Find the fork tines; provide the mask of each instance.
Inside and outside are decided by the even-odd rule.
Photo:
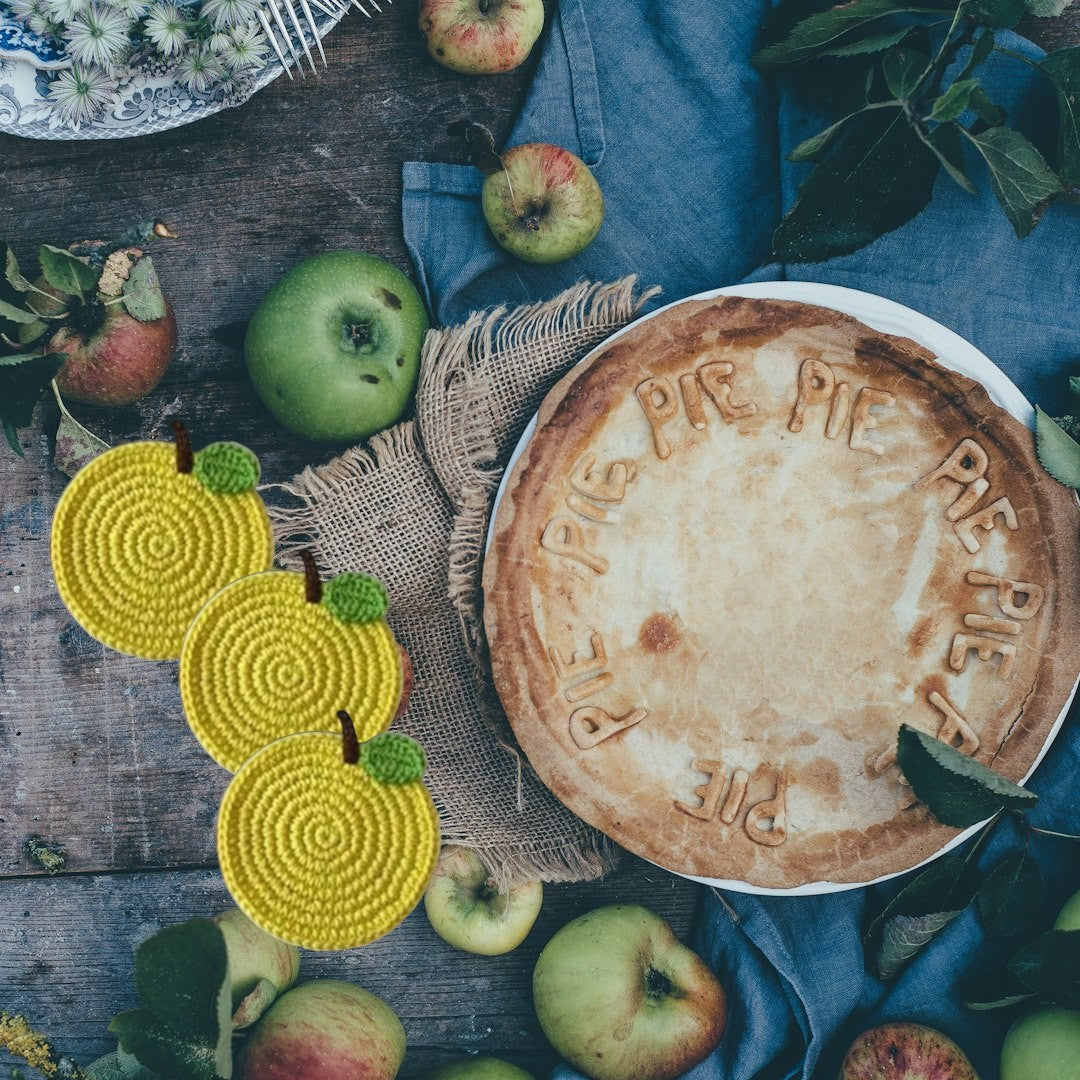
[[[278,59],[291,80],[291,67],[294,61],[303,78],[305,74],[301,56],[306,56],[313,73],[317,74],[318,70],[309,45],[314,44],[325,67],[328,63],[321,42],[317,20],[312,8],[337,21],[353,6],[369,18],[373,17],[367,9],[372,7],[377,14],[383,11],[382,4],[392,4],[393,0],[300,0],[263,0],[262,6],[256,13],[257,19]]]

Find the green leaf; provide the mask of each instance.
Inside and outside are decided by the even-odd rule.
[[[185,923],[165,928],[140,944],[135,952],[135,982],[140,1001],[158,1020],[178,1033],[213,1044],[230,1031],[231,1002],[227,955],[224,937],[218,926],[208,919],[193,919]]]
[[[1009,971],[1034,992],[1043,1004],[1050,1004],[1073,1010],[1080,1010],[1080,930],[1050,930],[1018,952],[1008,965]]]
[[[154,321],[165,316],[167,310],[164,296],[150,256],[144,256],[136,262],[123,286],[122,293],[124,306],[132,317],[144,322]]]
[[[1069,381],[1071,393],[1080,400],[1080,376],[1072,376]]]
[[[86,1069],[87,1074],[95,1080],[160,1080],[158,1075],[143,1067],[133,1056],[117,1050],[94,1061]]]
[[[19,354],[8,356],[0,356],[0,419],[10,446],[21,457],[22,451],[18,443],[16,430],[31,423],[34,409],[45,389],[66,361],[65,354]]]
[[[882,61],[882,68],[886,83],[895,98],[904,101],[908,100],[915,92],[930,66],[930,58],[918,51],[907,48],[894,48],[885,54]]]
[[[942,123],[957,119],[969,106],[970,100],[973,93],[979,86],[978,80],[972,79],[968,79],[961,81],[955,82],[947,91],[936,99],[929,115],[930,120]]]
[[[965,879],[965,865],[963,859],[950,856],[935,861],[897,893],[869,927],[866,937],[867,952],[873,957],[872,966],[881,978],[892,978],[929,941],[968,905],[974,889]]]
[[[976,193],[974,186],[965,173],[964,138],[958,124],[949,122],[940,125],[927,135],[925,140],[951,178],[962,188],[972,194]]]
[[[852,252],[910,220],[929,203],[939,162],[907,122],[900,108],[871,112],[854,120],[833,152],[810,175],[800,189],[798,199],[773,235],[773,254],[778,260],[790,262],[815,262]]]
[[[40,321],[39,316],[35,313],[16,306],[0,299],[0,320],[6,321],[18,324],[28,324],[35,323]]]
[[[1010,28],[1015,26],[1027,12],[1025,0],[966,0],[964,8],[966,14],[974,16],[987,25],[997,28]]]
[[[50,245],[42,245],[39,249],[38,257],[44,277],[51,286],[63,293],[84,298],[95,290],[99,272],[83,260],[67,251]]]
[[[1018,237],[1024,237],[1032,231],[1049,202],[1063,191],[1061,182],[1051,170],[1037,149],[1020,133],[1005,127],[992,127],[982,133],[968,136],[982,155],[990,171],[992,189]]]
[[[1059,171],[1063,180],[1074,187],[1080,186],[1080,46],[1054,51],[1042,61],[1040,66],[1054,85],[1057,95],[1059,111]]]
[[[1025,0],[1025,5],[1028,12],[1035,17],[1056,17],[1062,14],[1073,0]]]
[[[1025,851],[1019,850],[1011,853],[989,873],[976,898],[976,905],[981,922],[989,935],[996,938],[1016,937],[1026,929],[1038,913],[1044,898],[1043,881],[1037,864]]]
[[[1057,422],[1037,406],[1036,411],[1036,445],[1039,461],[1050,475],[1064,485],[1074,488],[1080,488],[1080,444],[1064,431]]]
[[[67,476],[72,477],[87,463],[108,449],[109,445],[80,424],[62,407],[61,418],[57,429],[53,462],[56,468]]]
[[[992,30],[986,29],[974,43],[970,52],[965,66],[958,75],[956,81],[964,81],[987,59],[993,50],[996,38]]]
[[[215,1080],[219,1077],[231,1078],[231,1061],[225,1065],[226,1071],[221,1073],[222,1063],[213,1047],[199,1040],[184,1036],[158,1021],[148,1009],[137,1009],[122,1013],[113,1018],[109,1030],[117,1036],[122,1050],[134,1056],[142,1066],[152,1070],[165,1080]]]
[[[872,54],[882,52],[902,42],[911,32],[911,26],[905,26],[892,30],[870,35],[821,51],[818,55],[824,57],[836,57],[840,58]]]
[[[849,2],[809,16],[797,24],[786,39],[761,49],[752,59],[759,68],[767,70],[801,62],[837,45],[843,36],[865,25],[891,15],[902,13],[941,13],[944,7],[925,4],[906,3],[901,0],[849,0]]]
[[[21,293],[28,292],[31,288],[31,283],[22,275],[14,252],[7,243],[0,245],[4,251],[5,273],[5,280],[12,288]]]
[[[1029,809],[1037,803],[1038,797],[951,746],[904,723],[899,729],[897,762],[915,795],[941,824],[956,828],[966,828],[989,818],[1002,809]]]
[[[1004,112],[992,102],[984,90],[980,87],[973,91],[969,101],[969,105],[984,123],[990,127],[998,127],[1004,122]]]
[[[995,968],[977,976],[965,979],[959,988],[960,996],[966,1008],[975,1011],[984,1011],[1011,1006],[1034,997],[1033,992],[1011,972],[1001,967]]]

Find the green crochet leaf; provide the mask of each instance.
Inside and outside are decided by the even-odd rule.
[[[360,764],[376,781],[388,784],[406,784],[421,778],[426,768],[426,755],[419,743],[407,736],[394,732],[386,732],[372,738],[360,747]]]
[[[208,490],[221,494],[239,494],[253,489],[258,481],[261,472],[258,459],[254,453],[238,443],[224,441],[211,444],[195,453],[193,470],[196,477]]]
[[[322,602],[336,619],[348,623],[368,623],[382,617],[387,610],[388,600],[386,590],[380,582],[366,574],[346,571],[326,582],[323,587]]]

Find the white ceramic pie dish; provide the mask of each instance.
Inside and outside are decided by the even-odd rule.
[[[633,328],[676,305],[691,300],[706,300],[727,296],[795,301],[830,308],[854,317],[878,331],[908,338],[932,351],[942,365],[978,381],[994,402],[1028,427],[1034,427],[1035,410],[1012,381],[988,357],[950,329],[908,307],[876,295],[838,286],[804,282],[762,282],[719,288],[688,297],[652,311],[609,337],[597,349],[604,347]],[[818,880],[787,889],[764,888],[742,881],[681,875],[709,886],[758,895],[812,895],[849,890],[877,883],[921,867],[960,845],[980,829],[981,823],[961,832],[929,858],[906,869],[861,882],[840,883]],[[507,464],[493,505],[486,543],[491,544],[496,511],[510,472],[537,428],[535,415],[526,427]],[[1033,774],[1059,732],[1076,691],[1076,683],[1034,763],[1022,782]],[[597,350],[592,350],[580,363],[585,364]]]

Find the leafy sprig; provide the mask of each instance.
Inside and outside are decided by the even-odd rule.
[[[1076,404],[1072,413],[1055,419],[1040,408],[1036,408],[1036,447],[1040,463],[1056,479],[1067,486],[1080,489],[1080,414],[1080,375],[1070,378],[1070,390]]]
[[[1008,1006],[1030,998],[1071,1009],[1080,1008],[1080,930],[1047,930],[1031,938],[1045,895],[1038,866],[1027,850],[1028,837],[1039,834],[1080,842],[1080,837],[1039,828],[1028,823],[1025,813],[1035,807],[1039,796],[1012,782],[957,749],[905,724],[898,732],[897,762],[916,797],[939,823],[962,829],[986,821],[981,833],[964,857],[950,856],[936,860],[897,893],[869,925],[865,936],[868,964],[882,979],[892,978],[974,901],[978,916],[993,947],[993,959],[987,970],[967,982],[962,996],[971,1009],[987,1009]],[[980,880],[975,868],[977,856],[997,825],[1007,814],[1017,818],[1024,832],[1024,846],[1010,852]]]
[[[761,70],[791,77],[813,76],[816,94],[850,105],[835,122],[794,148],[788,160],[816,165],[800,188],[797,200],[773,235],[773,257],[788,262],[815,262],[850,253],[912,219],[927,206],[941,170],[966,191],[974,192],[969,162],[981,159],[988,171],[991,189],[1018,237],[1029,235],[1052,200],[1080,195],[1080,47],[1058,50],[1038,63],[998,43],[994,31],[1015,27],[1024,16],[1045,17],[1061,13],[1068,0],[853,0],[832,6],[811,2],[812,13],[804,16],[808,0],[789,0],[777,10],[754,60]],[[1008,124],[1005,111],[992,101],[980,78],[981,66],[995,53],[1032,66],[1054,86],[1059,106],[1058,144],[1051,164],[1025,134]]]

